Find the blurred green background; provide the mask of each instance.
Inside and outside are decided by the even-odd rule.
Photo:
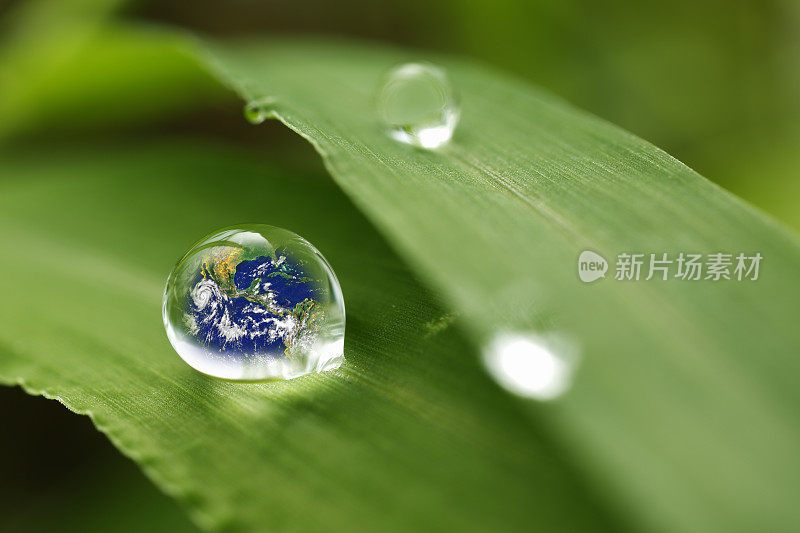
[[[216,84],[196,65],[167,26],[220,36],[308,34],[339,35],[401,44],[421,50],[471,55],[551,90],[565,99],[656,144],[708,178],[768,212],[796,231],[800,228],[800,209],[796,208],[800,182],[800,2],[789,0],[632,1],[538,0],[369,2],[365,0],[250,1],[124,2],[118,0],[22,1],[0,1],[0,155],[24,148],[46,154],[53,147],[176,138],[228,144],[299,167],[323,170],[318,157],[304,142],[276,123],[253,129],[242,120],[239,100]],[[4,430],[0,445],[0,512],[12,530],[100,531],[138,530],[136,518],[148,517],[155,530],[194,530],[173,502],[161,494],[82,417],[73,416],[56,403],[28,397],[18,389],[0,389],[0,412]]]

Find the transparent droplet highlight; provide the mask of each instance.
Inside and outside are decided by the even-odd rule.
[[[163,298],[163,320],[168,338],[179,356],[196,370],[218,378],[241,381],[261,381],[287,379],[338,368],[343,362],[345,311],[341,289],[334,272],[320,252],[306,240],[291,231],[267,225],[240,225],[223,229],[206,236],[190,248],[175,266],[168,278]]]
[[[393,69],[386,75],[378,92],[377,101],[378,111],[387,128],[387,133],[393,138],[401,142],[428,149],[440,147],[450,141],[459,119],[459,105],[455,92],[444,70],[430,63],[407,63]]]
[[[483,352],[483,361],[488,371],[498,384],[510,392],[519,396],[544,401],[554,400],[567,392],[572,383],[573,374],[578,362],[577,351],[574,344],[558,336],[539,336],[527,333],[508,333],[495,336]]]
[[[256,125],[260,124],[270,118],[272,110],[272,99],[267,100],[253,101],[246,104],[243,111],[246,120],[250,123]]]

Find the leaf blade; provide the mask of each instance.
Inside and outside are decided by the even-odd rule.
[[[204,528],[258,531],[267,527],[280,530],[422,529],[479,531],[501,520],[506,528],[520,527],[529,520],[523,504],[531,499],[547,501],[538,518],[546,528],[561,525],[568,507],[585,511],[567,519],[575,528],[615,528],[613,520],[563,462],[553,444],[526,423],[512,402],[489,383],[452,327],[425,338],[424,326],[444,313],[334,188],[313,176],[292,176],[248,160],[242,153],[191,146],[108,148],[100,161],[87,151],[51,156],[47,161],[6,156],[2,165],[16,179],[3,185],[0,233],[10,254],[1,254],[2,290],[14,304],[0,309],[0,375],[5,383],[23,383],[28,391],[57,399],[74,411],[86,414],[167,493],[181,501]],[[263,218],[296,230],[314,242],[332,263],[343,286],[348,307],[347,366],[339,371],[280,383],[245,385],[217,381],[192,371],[173,352],[162,331],[159,315],[162,279],[181,249],[197,238],[198,229],[224,226],[234,217]],[[238,190],[256,190],[262,193],[227,203],[207,194],[224,174]],[[262,196],[271,198],[266,211]],[[56,257],[63,268],[52,268]]]
[[[791,502],[797,496],[800,465],[791,450],[800,440],[800,429],[790,413],[800,399],[792,383],[800,372],[795,355],[800,345],[794,317],[800,316],[800,305],[788,292],[796,292],[800,250],[795,236],[654,146],[525,84],[465,61],[441,58],[463,96],[462,122],[450,146],[435,152],[418,151],[383,136],[370,97],[384,71],[411,56],[404,51],[342,43],[311,44],[280,40],[269,43],[207,44],[218,76],[248,101],[268,101],[276,117],[314,145],[336,181],[396,248],[462,314],[474,341],[483,344],[497,332],[561,330],[581,342],[585,358],[573,392],[565,397],[556,426],[598,485],[605,483],[640,526],[657,529],[664,523],[679,524],[681,529],[746,530],[766,524],[783,531],[798,518]],[[770,271],[755,284],[676,283],[630,285],[607,283],[587,288],[575,279],[576,258],[582,249],[597,249],[609,258],[620,252],[761,252]]]

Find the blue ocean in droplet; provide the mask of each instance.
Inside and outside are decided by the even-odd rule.
[[[268,257],[260,257],[240,262],[235,268],[234,281],[237,294],[231,294],[221,289],[213,279],[200,273],[194,279],[191,290],[187,296],[187,313],[193,326],[192,333],[203,346],[232,355],[246,357],[250,354],[273,351],[279,353],[288,346],[289,336],[296,333],[299,319],[294,312],[296,306],[309,300],[314,302],[316,281],[307,276],[300,265],[292,264],[284,257],[274,260]],[[268,301],[268,306],[253,300],[264,299]]]

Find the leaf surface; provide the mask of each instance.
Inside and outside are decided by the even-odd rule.
[[[247,101],[260,103],[315,146],[335,180],[396,248],[444,296],[450,308],[462,314],[467,331],[478,347],[507,332],[562,336],[579,346],[583,361],[572,392],[562,400],[551,423],[576,458],[642,527],[711,530],[785,529],[796,520],[800,461],[796,452],[800,435],[797,417],[800,338],[796,324],[800,314],[800,250],[797,239],[763,215],[654,146],[533,87],[466,60],[438,58],[462,96],[462,120],[451,143],[437,151],[424,151],[399,143],[384,134],[373,99],[384,72],[398,63],[420,58],[407,52],[360,44],[277,41],[270,43],[209,44],[210,60],[219,76]],[[601,253],[612,265],[620,253],[668,254],[674,261],[679,253],[763,255],[762,271],[758,281],[654,280],[629,283],[607,279],[588,286],[577,279],[577,257],[586,249]]]
[[[249,160],[243,153],[199,145],[77,148],[72,154],[5,154],[0,165],[1,290],[8,304],[0,308],[0,377],[84,412],[165,491],[182,501],[202,526],[244,531],[373,530],[588,530],[619,529],[720,531],[789,530],[798,519],[797,393],[800,248],[794,236],[655,147],[526,84],[469,62],[439,57],[462,95],[462,121],[451,144],[437,151],[421,151],[388,139],[376,118],[372,96],[383,72],[398,62],[419,58],[400,51],[361,44],[275,41],[209,45],[215,72],[249,101],[258,101],[313,144],[346,197],[324,180]],[[163,332],[159,313],[162,284],[176,257],[203,233],[238,222],[264,222],[292,229],[312,241],[330,261],[342,282],[348,313],[345,368],[284,383],[245,386],[211,380],[192,371],[172,352]],[[492,382],[480,364],[479,349],[500,333],[559,334],[579,349],[581,358],[572,389],[555,403],[540,404],[514,399]],[[577,256],[588,248],[612,261],[619,252],[762,253],[762,276],[756,282],[613,281],[582,284],[577,277]]]
[[[175,143],[165,146],[73,148],[69,153],[6,155],[1,164],[0,220],[2,291],[7,305],[0,306],[0,380],[60,401],[75,412],[87,414],[121,451],[134,459],[159,486],[185,504],[199,524],[208,528],[241,531],[465,530],[484,531],[499,523],[511,530],[525,527],[529,502],[541,502],[536,518],[544,528],[615,528],[614,521],[572,469],[549,436],[530,425],[516,404],[484,376],[473,351],[452,328],[432,328],[446,313],[325,176],[296,174],[258,163],[241,151]],[[265,221],[297,231],[321,249],[341,280],[348,311],[345,366],[337,371],[271,384],[238,384],[218,381],[191,370],[171,349],[161,325],[160,302],[165,278],[177,257],[202,234],[234,222]]]

